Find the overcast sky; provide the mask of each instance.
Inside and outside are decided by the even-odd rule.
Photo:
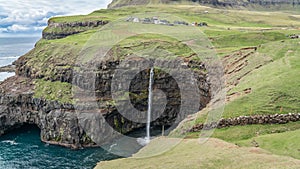
[[[78,0],[41,0],[37,1],[29,0],[0,0],[0,36],[10,36],[35,35],[41,36],[41,32],[47,24],[47,20],[51,17],[59,15],[65,15],[86,14],[90,13],[95,10],[100,9],[106,8],[107,6],[112,0],[94,0],[90,1]]]

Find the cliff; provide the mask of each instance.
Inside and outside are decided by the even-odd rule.
[[[74,107],[72,104],[64,103],[60,103],[56,101],[52,101],[41,98],[34,98],[34,84],[33,80],[23,77],[16,76],[8,79],[1,84],[1,97],[0,102],[1,106],[0,121],[0,135],[4,134],[12,129],[20,127],[24,124],[36,124],[41,130],[41,141],[47,142],[73,148],[77,148],[83,146],[91,146],[95,145],[78,125],[78,120],[74,112]]]
[[[94,146],[97,144],[92,140],[102,143],[108,142],[111,138],[112,129],[124,134],[136,129],[143,127],[146,123],[138,123],[128,120],[121,115],[112,100],[111,85],[114,73],[120,61],[108,60],[100,65],[97,71],[96,79],[90,78],[86,78],[93,72],[74,72],[73,68],[62,69],[58,66],[48,71],[58,71],[51,77],[41,74],[36,75],[29,72],[32,70],[29,66],[23,71],[22,66],[26,65],[22,58],[16,62],[17,68],[17,75],[7,80],[1,84],[2,91],[1,98],[0,129],[2,135],[15,127],[19,127],[26,123],[35,124],[41,129],[41,139],[45,142],[76,148],[84,146]],[[176,121],[181,103],[179,90],[177,84],[172,77],[156,70],[155,81],[154,87],[164,91],[169,101],[163,114],[158,118],[152,122],[152,126],[171,126]],[[143,111],[147,110],[147,92],[149,71],[145,70],[136,76],[132,83],[130,98],[134,106]],[[199,87],[203,93],[202,95],[199,109],[203,108],[210,101],[209,86],[206,80],[206,74],[198,71]],[[80,88],[83,92],[76,93],[81,98],[79,103],[75,104],[72,98],[76,98],[72,93],[71,86]],[[95,116],[101,119],[99,124],[90,125],[94,123]],[[95,93],[95,98],[85,92],[93,89],[92,93]],[[91,135],[91,131],[86,131],[87,128],[98,132]],[[125,102],[122,108],[130,110]],[[106,127],[102,127],[107,123],[113,128]],[[110,136],[107,140],[103,139],[104,136]],[[133,114],[131,118],[139,118]],[[165,64],[178,64],[170,62]],[[97,116],[100,111],[102,116]],[[196,66],[192,61],[190,64]],[[94,89],[90,86],[96,85]],[[92,103],[97,102],[97,105]],[[87,113],[93,117],[88,116]],[[21,60],[23,64],[20,64]]]
[[[56,39],[63,38],[67,36],[79,33],[102,26],[108,23],[108,21],[102,20],[88,21],[84,21],[66,22],[60,23],[54,22],[50,19],[48,22],[48,25],[46,29],[44,30],[42,35],[43,39],[48,39],[48,40],[52,39]]]

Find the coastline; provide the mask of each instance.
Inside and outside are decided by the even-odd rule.
[[[77,150],[83,148],[100,148],[101,146],[91,144],[87,145],[79,145],[64,143],[59,142],[55,141],[48,141],[42,138],[41,137],[41,141],[46,144],[61,146],[67,148],[74,149],[72,150]]]
[[[16,66],[11,64],[8,65],[0,67],[0,72],[15,72],[16,68]]]

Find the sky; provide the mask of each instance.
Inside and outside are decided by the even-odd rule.
[[[47,26],[47,22],[50,17],[56,16],[67,15],[86,14],[90,13],[95,10],[106,8],[107,6],[112,0],[94,0],[90,1],[78,0],[41,0],[37,1],[31,0],[0,0],[0,37],[13,36],[40,36],[43,29]]]

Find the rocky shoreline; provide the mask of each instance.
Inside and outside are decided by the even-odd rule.
[[[15,68],[16,69],[15,65],[8,65],[6,66],[0,67],[0,72],[15,72]]]

